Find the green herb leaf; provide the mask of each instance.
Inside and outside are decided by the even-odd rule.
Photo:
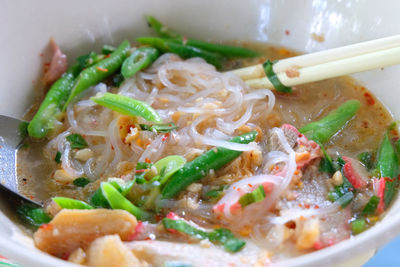
[[[45,212],[43,208],[39,208],[36,206],[29,204],[24,204],[17,209],[17,213],[23,220],[36,227],[38,227],[51,221],[51,217]]]
[[[91,182],[90,181],[88,178],[84,177],[80,177],[76,179],[73,182],[74,185],[78,187],[84,187]]]
[[[62,153],[58,151],[57,152],[55,158],[55,162],[58,164],[62,163],[61,162]]]
[[[362,214],[369,215],[375,214],[377,208],[380,200],[380,198],[374,195],[375,196],[372,196],[364,208],[362,212]]]
[[[161,221],[166,229],[172,229],[176,230],[180,232],[201,240],[206,239],[210,241],[215,243],[219,243],[223,245],[225,250],[232,252],[236,252],[243,248],[246,243],[242,240],[236,238],[230,230],[224,228],[214,229],[213,231],[207,232],[197,228],[189,224],[183,220],[178,220],[167,218],[165,218]]]
[[[65,138],[70,142],[72,150],[73,149],[82,149],[88,147],[88,145],[85,139],[79,134],[71,134]]]

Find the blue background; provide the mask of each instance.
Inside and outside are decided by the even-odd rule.
[[[398,237],[387,245],[380,249],[372,259],[366,263],[363,267],[372,267],[383,266],[387,267],[396,266],[400,266],[400,237]]]

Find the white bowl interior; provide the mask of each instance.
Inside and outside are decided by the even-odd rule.
[[[97,50],[104,44],[117,44],[124,39],[133,41],[135,37],[150,33],[143,16],[150,13],[183,34],[201,39],[222,40],[240,40],[259,41],[282,45],[304,52],[311,52],[391,35],[398,34],[400,1],[372,1],[310,0],[296,1],[284,0],[278,1],[264,0],[245,1],[237,0],[204,1],[174,0],[167,1],[159,0],[116,1],[94,0],[81,1],[73,0],[66,2],[46,0],[38,1],[4,1],[0,13],[2,63],[0,67],[0,114],[21,117],[32,101],[34,90],[40,88],[40,78],[42,74],[42,65],[46,60],[48,42],[50,37],[54,38],[71,60],[88,50]],[[398,225],[400,221],[400,203],[398,197],[386,217],[372,229],[356,237],[329,248],[288,261],[284,265],[309,266],[334,265],[374,249],[396,236],[400,231]],[[0,253],[13,259],[25,266],[72,266],[69,264],[46,255],[32,248],[32,241],[21,233],[6,216],[0,213]],[[353,75],[366,85],[392,112],[395,118],[400,118],[400,105],[396,104],[400,94],[400,66]],[[312,33],[323,34],[325,41],[319,43],[310,37]],[[2,199],[1,208],[4,213],[7,209]],[[285,34],[286,29],[290,34]]]

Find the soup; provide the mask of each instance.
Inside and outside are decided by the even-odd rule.
[[[262,62],[296,55],[294,51],[262,44],[241,43],[245,48],[215,45],[180,37],[150,18],[149,23],[166,39],[139,38],[140,46],[132,47],[125,41],[117,48],[105,46],[101,54],[91,53],[77,59],[78,63],[58,73],[51,68],[58,76],[32,120],[28,128],[31,139],[18,153],[18,170],[21,190],[27,195],[47,200],[45,209],[22,206],[19,213],[39,228],[34,230],[33,237],[36,247],[48,253],[72,262],[94,266],[179,266],[242,266],[265,265],[328,247],[366,230],[375,223],[389,206],[397,185],[398,165],[396,148],[398,136],[395,123],[386,109],[367,89],[348,76],[294,87],[292,94],[262,89],[253,89],[229,70]],[[238,53],[249,58],[228,58],[227,51]],[[55,56],[62,58],[60,49],[54,45]]]

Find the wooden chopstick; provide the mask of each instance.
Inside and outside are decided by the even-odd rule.
[[[359,72],[400,64],[400,35],[389,37],[347,46],[295,57],[281,60],[273,65],[273,69],[282,84],[286,86],[292,86],[326,79]],[[274,88],[265,75],[262,65],[257,65],[231,71],[246,81],[246,83],[255,88]]]

